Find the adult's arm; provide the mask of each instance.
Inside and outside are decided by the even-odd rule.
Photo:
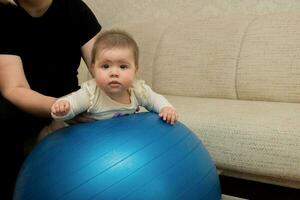
[[[75,13],[77,17],[76,20],[78,23],[76,29],[80,28],[80,31],[76,32],[80,35],[78,35],[81,46],[81,51],[82,57],[86,64],[89,70],[90,70],[91,62],[91,57],[92,57],[91,53],[95,42],[97,37],[100,33],[101,29],[102,28],[93,12],[92,11],[84,1],[81,0],[77,2],[79,4],[74,3],[79,9],[79,11]]]
[[[33,114],[37,116],[50,117],[50,112],[51,106],[55,101],[57,99],[49,96],[46,96],[32,90],[31,89],[26,79],[23,69],[23,65],[21,60],[19,56],[12,55],[0,54],[0,89],[2,96],[15,105],[26,112]]]
[[[87,66],[89,71],[90,71],[91,64],[92,52],[93,46],[95,42],[97,37],[100,33],[100,32],[97,34],[82,46],[81,49],[82,57],[84,61]]]

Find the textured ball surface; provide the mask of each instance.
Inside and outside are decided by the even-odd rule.
[[[59,130],[42,140],[33,150],[24,163],[18,177],[14,195],[14,200],[89,200],[109,200],[113,199],[136,200],[195,200],[219,200],[221,196],[219,181],[215,166],[209,154],[199,139],[189,129],[179,122],[174,125],[170,125],[164,122],[155,113],[141,113],[107,120],[75,125]]]

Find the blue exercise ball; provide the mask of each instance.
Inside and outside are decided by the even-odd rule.
[[[114,199],[135,200],[201,200],[217,200],[221,199],[220,185],[215,166],[208,152],[195,134],[180,122],[170,125],[162,121],[157,114],[147,112],[105,120],[80,124],[61,129],[48,136],[39,143],[35,147],[26,159],[19,173],[14,194],[14,200],[110,200]]]

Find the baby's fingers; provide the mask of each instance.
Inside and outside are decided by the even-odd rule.
[[[178,117],[176,112],[172,113],[170,121],[171,124],[175,124],[177,120]]]
[[[66,112],[67,108],[67,105],[65,103],[61,103],[59,106],[59,112],[62,113]]]
[[[173,110],[169,112],[167,117],[167,119],[168,117],[167,122],[171,124],[175,124],[177,117],[176,111],[174,110]]]
[[[62,115],[66,113],[67,111],[68,113],[69,108],[68,104],[64,103],[56,103],[58,104],[54,104],[52,108],[53,108],[52,111],[53,114],[59,115],[63,114]]]
[[[54,104],[51,109],[51,112],[55,114],[59,112],[59,105],[58,104]]]
[[[171,109],[166,109],[162,111],[159,115],[162,119],[163,120],[167,122],[167,123],[174,124],[176,122],[177,116],[176,111]]]

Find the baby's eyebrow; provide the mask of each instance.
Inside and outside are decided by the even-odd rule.
[[[105,60],[100,60],[100,63],[103,63],[101,64],[106,63],[111,63],[112,61],[108,59],[103,59]]]
[[[128,60],[124,59],[120,59],[116,61],[119,63],[125,63],[129,64],[130,62]]]

